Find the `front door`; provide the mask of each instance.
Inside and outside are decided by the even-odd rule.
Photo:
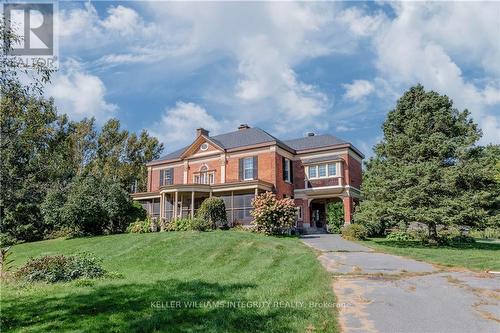
[[[324,203],[312,203],[311,207],[312,213],[311,217],[312,219],[312,226],[314,226],[317,228],[324,228],[326,223],[325,224],[326,220],[325,207]]]

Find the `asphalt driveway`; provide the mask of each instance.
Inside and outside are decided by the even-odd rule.
[[[454,333],[467,332],[500,332],[500,277],[490,274],[459,270],[444,270],[427,263],[392,255],[376,252],[357,243],[344,240],[339,235],[323,234],[321,235],[307,235],[302,237],[303,242],[319,251],[318,259],[327,270],[332,273],[334,291],[337,297],[337,302],[344,305],[339,312],[340,324],[344,332],[413,332],[417,333],[446,332]]]

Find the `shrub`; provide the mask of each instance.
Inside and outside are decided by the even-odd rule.
[[[129,233],[147,233],[152,232],[152,227],[153,221],[149,218],[148,218],[144,220],[139,220],[133,223],[129,224],[129,225],[126,230]]]
[[[402,231],[393,231],[387,235],[386,240],[393,241],[409,241],[413,240],[413,237],[408,232]]]
[[[213,225],[209,222],[205,220],[198,218],[190,219],[192,218],[178,218],[180,219],[173,220],[169,222],[165,225],[165,231],[190,231],[192,230],[197,231],[207,231],[212,229]]]
[[[177,218],[179,219],[172,220],[166,224],[165,230],[168,231],[186,231],[190,230],[191,223],[191,219],[189,218]]]
[[[92,279],[104,276],[106,272],[101,265],[102,260],[89,253],[76,254],[78,255],[68,256],[61,255],[55,256],[45,256],[37,258],[32,258],[23,266],[17,270],[15,276],[28,282],[43,281],[52,283],[59,282],[68,281],[80,278]]]
[[[332,202],[327,204],[327,221],[329,228],[330,232],[335,233],[340,233],[342,227],[344,223],[344,210],[342,202]]]
[[[468,235],[462,233],[458,228],[454,227],[451,227],[440,230],[438,233],[438,237],[437,242],[440,246],[441,245],[467,244],[474,243],[475,239]]]
[[[189,230],[200,231],[206,231],[213,230],[215,225],[207,220],[199,218],[195,218],[191,220],[190,221]]]
[[[252,201],[253,208],[252,215],[254,218],[253,225],[255,230],[269,235],[272,234],[282,234],[286,233],[294,226],[296,218],[296,209],[293,200],[287,198],[281,199],[277,199],[275,195],[269,192],[265,192]]]
[[[218,197],[211,197],[204,200],[201,205],[197,212],[196,217],[207,222],[210,226],[210,228],[214,229],[218,227],[221,228],[227,227],[227,218],[225,205],[223,199]]]
[[[342,233],[342,238],[349,240],[361,240],[366,239],[366,238],[368,234],[367,230],[363,225],[357,224],[348,224],[342,228],[341,235]]]
[[[499,239],[500,237],[500,228],[499,228],[488,227],[483,230],[472,230],[470,233],[471,236],[475,238],[484,239]]]

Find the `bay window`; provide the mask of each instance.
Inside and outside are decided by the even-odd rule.
[[[339,176],[337,174],[337,165],[336,161],[331,163],[324,163],[313,165],[309,165],[308,168],[308,178],[311,179],[326,178]]]

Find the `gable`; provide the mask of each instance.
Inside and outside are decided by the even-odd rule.
[[[217,153],[223,152],[223,149],[207,137],[203,135],[197,138],[184,152],[181,156],[182,159],[201,156],[205,156]]]

